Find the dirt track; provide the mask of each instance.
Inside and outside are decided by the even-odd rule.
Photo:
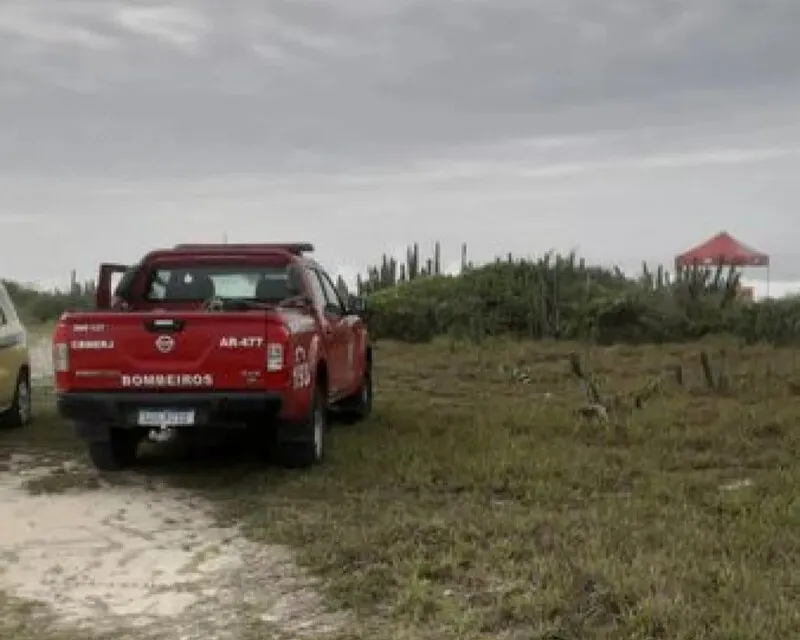
[[[30,495],[25,483],[44,476],[77,474],[94,479],[94,473],[77,465],[52,467],[33,456],[13,455],[7,469],[0,469],[0,513],[4,522],[0,529],[0,590],[9,595],[46,604],[60,624],[137,639],[176,638],[180,640],[242,638],[247,630],[277,636],[301,637],[311,632],[316,637],[341,626],[341,617],[325,613],[314,588],[295,566],[290,550],[275,546],[265,547],[243,540],[236,528],[216,527],[208,504],[191,495],[132,476],[126,484],[111,486],[95,480],[95,488],[50,494]],[[32,340],[31,351],[34,385],[48,386],[51,374],[49,337]]]
[[[0,576],[0,588],[9,595],[46,604],[64,625],[87,628],[95,632],[115,632],[137,638],[240,638],[246,628],[299,637],[336,630],[341,619],[325,612],[311,584],[296,567],[287,548],[258,546],[243,539],[235,528],[216,527],[206,504],[194,497],[165,487],[144,487],[143,483],[72,490],[64,493],[31,495],[24,484],[48,474],[87,473],[77,467],[42,470],[31,457],[16,456],[0,477],[0,509],[5,523],[0,530],[0,555],[4,561]]]
[[[33,381],[38,384],[49,385],[52,377],[52,365],[51,346],[50,335],[43,336],[31,335],[29,339],[29,349]]]
[[[340,628],[342,617],[326,613],[312,584],[297,568],[289,549],[254,544],[244,539],[235,527],[217,527],[209,504],[195,496],[132,474],[113,485],[102,482],[94,471],[75,463],[55,463],[38,456],[16,454],[0,465],[0,593],[45,604],[59,625],[140,640],[175,638],[180,640],[246,638],[246,631],[257,631],[256,637],[302,637],[309,632],[316,637]],[[31,351],[34,385],[49,386],[51,374],[49,337],[32,340]],[[29,485],[43,480],[55,485],[71,484],[83,487],[32,496]],[[70,483],[69,476],[83,479]],[[0,616],[11,615],[0,609]]]

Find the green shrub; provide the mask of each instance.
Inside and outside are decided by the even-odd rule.
[[[70,292],[55,291],[42,291],[11,281],[4,282],[23,322],[27,324],[34,323],[45,323],[57,319],[62,313],[72,310],[83,310],[90,309],[94,303],[94,287],[91,282],[84,285],[74,285]]]
[[[409,248],[405,265],[384,255],[381,264],[370,268],[365,279],[358,278],[359,292],[368,296],[370,329],[375,337],[422,343],[442,335],[479,342],[487,336],[506,335],[536,339],[590,340],[601,344],[682,342],[698,339],[710,334],[729,333],[748,343],[761,342],[791,344],[800,342],[800,296],[754,303],[737,299],[741,274],[732,269],[687,268],[671,275],[661,267],[651,272],[645,265],[639,278],[627,278],[618,270],[590,266],[573,254],[565,256],[547,254],[536,260],[516,260],[510,257],[477,268],[466,260],[466,247],[462,247],[462,275],[452,276],[440,274],[440,251],[437,243],[432,259],[421,260],[417,244]],[[5,283],[25,322],[45,322],[54,320],[64,311],[92,308],[95,284],[73,282],[69,292],[42,292],[11,282]]]
[[[594,341],[602,344],[683,342],[718,333],[731,333],[749,343],[762,341],[781,344],[800,342],[800,300],[790,299],[753,303],[738,298],[740,274],[732,269],[691,267],[671,276],[660,267],[654,274],[645,268],[638,279],[627,278],[619,271],[587,266],[573,255],[567,257],[547,255],[537,260],[506,260],[467,270],[460,276],[424,275],[394,284],[371,284],[369,321],[375,337],[422,343],[442,334],[479,341],[487,336],[504,334],[535,339],[549,338]]]

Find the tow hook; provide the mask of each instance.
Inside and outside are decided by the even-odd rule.
[[[161,427],[149,430],[148,437],[152,442],[165,443],[174,439],[176,435],[175,429],[162,424]]]

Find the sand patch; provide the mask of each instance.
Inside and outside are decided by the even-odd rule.
[[[283,547],[258,545],[242,538],[235,527],[218,527],[204,501],[190,494],[133,480],[130,484],[52,494],[32,495],[23,488],[26,479],[49,472],[15,459],[0,476],[0,511],[3,515],[0,537],[0,589],[16,597],[46,604],[64,625],[89,628],[98,632],[116,632],[137,638],[176,638],[184,640],[241,637],[242,629],[262,625],[265,633],[285,634],[289,637],[318,636],[341,628],[342,616],[326,612],[312,583],[294,564],[291,551]]]

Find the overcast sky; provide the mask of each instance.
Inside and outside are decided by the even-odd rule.
[[[635,267],[641,260],[664,261],[723,228],[774,257],[773,278],[800,278],[800,226],[793,219],[800,203],[800,3],[796,0],[339,0],[189,0],[169,3],[104,0],[1,0],[0,5],[0,274],[41,283],[65,278],[71,266],[89,278],[99,260],[133,260],[150,248],[182,241],[311,239],[326,266],[351,270],[417,239],[425,247],[441,239],[446,262],[457,262],[462,240],[476,262],[507,251],[523,254],[575,249],[590,258]]]

